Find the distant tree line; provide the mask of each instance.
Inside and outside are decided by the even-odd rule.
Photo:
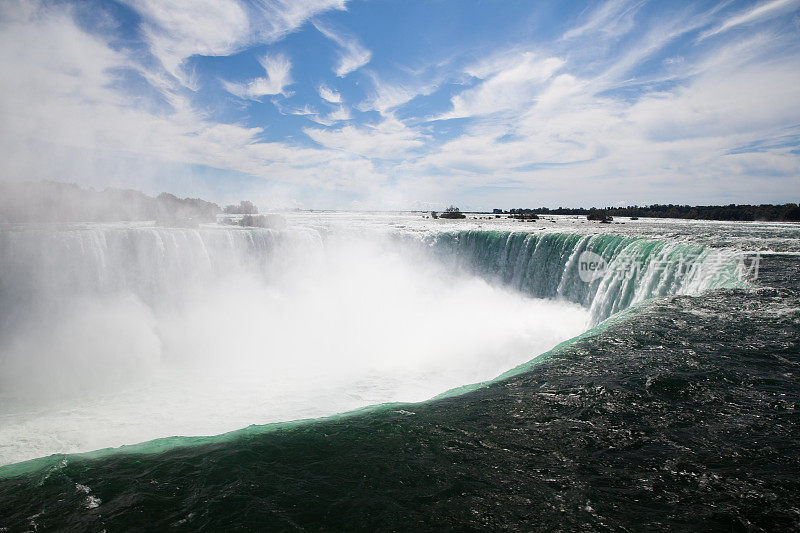
[[[543,207],[536,209],[513,209],[509,211],[512,216],[527,213],[563,215],[593,215],[593,219],[600,216],[644,217],[731,221],[800,221],[800,207],[795,202],[780,205],[764,204],[758,205],[738,204],[732,204],[721,206],[697,206],[666,204],[655,204],[648,206],[608,207],[602,209],[590,208],[565,208],[561,207],[554,209]]]

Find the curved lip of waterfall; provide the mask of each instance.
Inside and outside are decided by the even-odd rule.
[[[525,372],[554,355],[563,351],[577,343],[600,334],[611,327],[626,321],[642,310],[650,308],[654,302],[674,295],[650,297],[632,304],[589,326],[580,334],[564,341],[549,350],[536,355],[527,361],[490,379],[458,386],[442,392],[428,399],[417,402],[392,402],[373,404],[364,407],[327,416],[261,424],[252,424],[242,428],[214,435],[192,436],[169,436],[136,443],[76,453],[59,453],[0,466],[0,479],[47,471],[45,478],[67,465],[68,461],[80,461],[98,459],[124,454],[153,454],[166,452],[178,448],[233,441],[241,437],[261,435],[309,424],[323,423],[371,413],[392,412],[400,416],[414,416],[413,408],[433,401],[461,396],[495,384]],[[643,236],[615,234],[636,241],[642,240],[680,244],[684,239],[654,239]],[[548,232],[537,235],[573,235],[583,237],[610,234],[599,233],[591,234]],[[713,287],[691,296],[699,296],[710,291],[719,290],[723,287]],[[494,230],[463,230],[467,232],[491,232]],[[518,233],[514,231],[499,231],[503,233]],[[688,244],[700,246],[690,241],[684,241]],[[462,233],[445,231],[439,233]]]

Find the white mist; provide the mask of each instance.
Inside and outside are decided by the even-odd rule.
[[[1,342],[0,383],[3,405],[0,415],[0,465],[54,453],[85,451],[176,435],[212,435],[252,425],[330,415],[378,403],[421,401],[460,385],[490,379],[584,330],[589,312],[577,305],[527,298],[441,264],[414,247],[365,231],[310,238],[288,238],[265,251],[238,245],[248,230],[214,230],[214,238],[192,236],[190,231],[143,229],[129,231],[161,232],[154,247],[140,243],[121,260],[110,236],[71,235],[75,242],[101,242],[97,249],[73,245],[60,249],[40,247],[16,257],[43,255],[36,285],[50,287],[31,297],[38,303]],[[84,281],[70,285],[56,268],[68,269],[80,264],[74,275]],[[173,258],[168,247],[179,246]],[[121,230],[91,229],[99,233]]]

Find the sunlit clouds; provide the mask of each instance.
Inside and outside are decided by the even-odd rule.
[[[602,205],[610,203],[710,203],[791,201],[800,191],[800,1],[670,3],[614,0],[571,7],[532,2],[514,6],[455,1],[414,7],[401,2],[255,1],[152,2],[135,0],[97,4],[7,2],[0,6],[0,64],[8,75],[0,79],[0,111],[4,120],[0,141],[8,179],[54,179],[97,185],[103,183],[193,193],[201,174],[203,194],[225,198],[233,180],[278,205],[348,208],[408,208],[457,202],[464,207],[483,208],[525,205]],[[430,22],[447,10],[459,10],[459,18],[440,26]]]

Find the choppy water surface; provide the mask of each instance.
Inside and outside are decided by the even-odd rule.
[[[71,245],[87,257],[85,265],[54,280],[49,268],[21,277],[31,284],[3,285],[3,298],[40,298],[130,294],[157,324],[149,330],[162,350],[143,358],[158,367],[172,352],[163,349],[164,332],[194,330],[200,324],[229,338],[258,338],[223,353],[246,354],[232,361],[250,368],[269,340],[301,319],[318,327],[337,313],[371,322],[373,331],[341,352],[284,332],[277,354],[304,346],[311,353],[371,353],[370,362],[385,357],[407,374],[392,384],[357,357],[345,368],[370,371],[359,379],[339,381],[332,365],[315,370],[301,361],[289,371],[297,395],[286,405],[234,401],[220,409],[213,400],[163,415],[156,400],[143,406],[167,431],[199,410],[243,413],[241,427],[281,408],[293,420],[292,402],[316,416],[401,397],[381,398],[381,390],[414,391],[423,399],[453,387],[497,376],[583,330],[589,332],[488,385],[422,403],[388,405],[334,419],[253,428],[223,437],[150,443],[130,450],[84,456],[64,455],[0,468],[0,527],[85,529],[176,528],[395,529],[444,528],[585,529],[698,528],[771,530],[800,528],[797,406],[800,327],[800,232],[796,226],[773,224],[702,224],[662,221],[603,226],[565,218],[527,223],[502,220],[430,221],[415,215],[291,214],[290,226],[310,247],[287,246],[285,235],[255,234],[275,241],[262,246],[249,231],[232,235],[211,227],[196,232],[207,255],[191,255],[193,268],[180,261],[197,247],[183,248],[173,257],[146,244],[108,244],[116,238],[141,239],[146,228],[75,228]],[[221,330],[214,319],[175,311],[187,305],[186,293],[199,294],[179,274],[190,271],[201,287],[224,272],[266,276],[281,283],[245,287],[252,298],[274,298],[293,283],[309,282],[282,263],[298,264],[298,249],[307,262],[326,266],[312,274],[353,294],[362,283],[369,288],[351,311],[339,304],[314,317],[285,306],[279,314],[248,306],[249,316],[281,325],[265,335],[233,325]],[[114,416],[135,398],[135,391],[71,404],[69,413],[52,406],[65,396],[55,394],[32,417],[18,407],[31,400],[7,385],[6,420],[14,419],[17,432],[36,427],[60,430],[55,413],[91,420],[105,404],[103,424],[114,434]],[[728,267],[703,275],[660,266],[687,255],[699,264],[735,250],[783,252],[762,257],[756,281],[740,284]],[[584,250],[603,252],[608,258],[645,257],[645,265],[633,280],[611,274],[588,284],[578,280],[574,259]],[[39,244],[18,227],[3,234],[3,260],[22,268],[28,258],[44,257]],[[369,255],[349,248],[345,257],[381,257],[351,277],[335,271],[355,264],[331,261],[330,252],[370,234]],[[221,347],[201,335],[198,343],[171,341],[176,354],[190,345],[213,362]],[[299,310],[322,302],[295,287],[289,294]],[[329,412],[314,408],[338,396],[359,399]],[[344,340],[363,331],[331,328],[315,334]],[[134,252],[123,266],[109,263],[115,245]],[[139,278],[145,270],[129,264],[144,257],[145,265],[161,262],[160,273]],[[186,380],[185,390],[215,389],[213,381]],[[424,341],[414,346],[403,338],[403,326]],[[251,265],[254,246],[271,259]],[[246,400],[259,388],[257,379],[241,392]],[[574,317],[577,330],[552,331]],[[386,279],[403,288],[399,296],[387,291]],[[218,382],[219,398],[236,395]],[[218,303],[228,318],[238,306]],[[40,308],[24,306],[29,316],[42,317]],[[87,246],[102,234],[106,248]],[[26,319],[4,322],[10,332]],[[389,321],[375,321],[374,313],[388,313]],[[414,271],[423,264],[431,267],[419,278]],[[433,352],[425,352],[425,343],[439,343]],[[183,323],[165,326],[165,316]],[[19,376],[31,370],[17,362]],[[441,376],[420,386],[427,375]],[[61,291],[66,282],[76,291]]]

